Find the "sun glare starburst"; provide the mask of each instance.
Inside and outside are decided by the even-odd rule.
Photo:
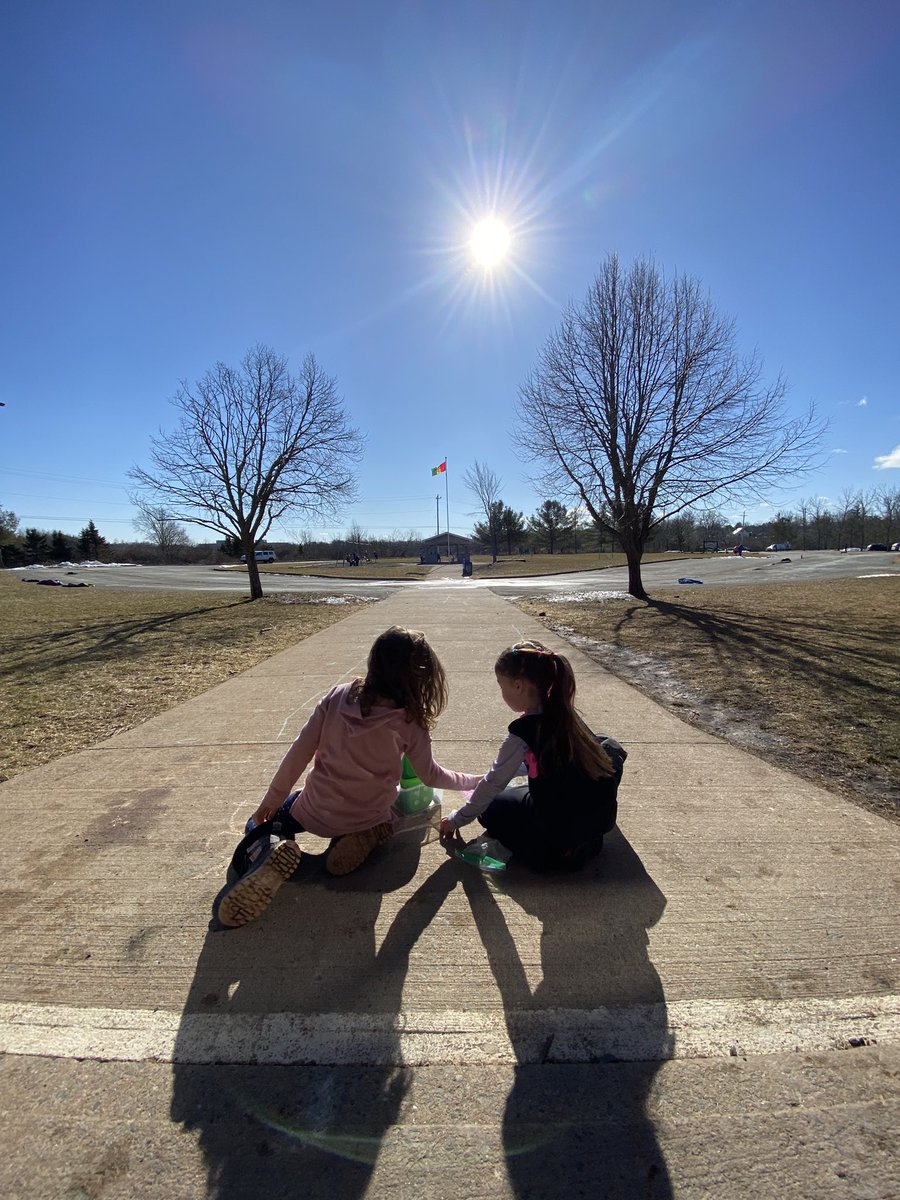
[[[480,221],[474,228],[471,235],[469,245],[471,253],[476,262],[487,270],[496,266],[506,257],[511,241],[510,231],[504,222],[492,214]]]

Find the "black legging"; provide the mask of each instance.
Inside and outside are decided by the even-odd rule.
[[[565,828],[550,827],[543,816],[536,808],[527,786],[508,787],[493,799],[479,819],[489,835],[499,841],[534,870],[578,870],[602,851],[603,835],[616,823],[616,801],[603,808],[603,818],[587,836],[582,832],[567,835]]]

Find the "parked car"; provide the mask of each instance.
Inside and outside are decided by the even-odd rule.
[[[867,545],[866,550],[869,551],[888,551],[888,547],[886,544],[878,543],[874,543]]]
[[[900,551],[900,542],[896,542],[891,545],[891,550],[894,551]]]
[[[255,560],[258,562],[273,562],[276,560],[276,556],[274,552],[270,550],[256,550],[254,553]],[[241,564],[245,564],[247,560],[245,555],[241,555],[240,560]]]
[[[766,551],[771,552],[782,552],[791,550],[791,544],[786,542],[774,543],[766,547]]]

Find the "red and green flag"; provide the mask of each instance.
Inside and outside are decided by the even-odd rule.
[[[432,469],[432,475],[435,476],[446,472],[446,460],[445,460],[437,466]]]

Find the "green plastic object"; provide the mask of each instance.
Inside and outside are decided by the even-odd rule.
[[[434,793],[432,788],[419,784],[418,786],[401,788],[398,794],[394,807],[399,814],[404,816],[423,811],[429,807],[434,801]]]
[[[403,790],[419,786],[424,786],[416,774],[415,771],[407,757],[403,754],[402,758],[400,786]]]
[[[506,863],[489,855],[483,854],[476,849],[456,849],[455,856],[459,859],[482,870],[493,872],[506,870]]]
[[[395,806],[397,812],[404,816],[423,811],[429,807],[434,801],[434,792],[432,788],[423,784],[416,774],[408,758],[404,755],[402,759],[402,767],[400,783],[400,788]]]

